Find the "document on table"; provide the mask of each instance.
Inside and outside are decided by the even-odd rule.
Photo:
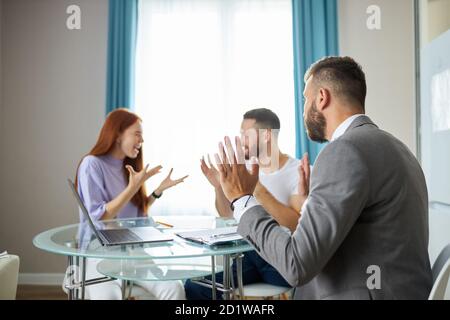
[[[209,245],[221,244],[233,241],[242,240],[243,238],[237,232],[237,226],[235,227],[230,227],[214,229],[200,230],[176,233],[176,235],[184,239],[198,243]]]

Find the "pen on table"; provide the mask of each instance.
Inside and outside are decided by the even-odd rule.
[[[231,232],[233,233],[228,233],[220,234],[212,235],[211,238],[218,238],[232,236],[238,235],[238,233],[236,232]]]
[[[158,224],[169,227],[170,228],[171,228],[173,227],[174,226],[163,222],[157,221],[156,221]]]

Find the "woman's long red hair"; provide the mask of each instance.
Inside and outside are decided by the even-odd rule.
[[[135,114],[125,109],[120,108],[109,113],[101,130],[99,136],[95,145],[89,153],[83,157],[78,165],[75,177],[75,186],[78,187],[78,169],[82,161],[87,155],[100,156],[108,154],[112,151],[116,143],[118,137],[128,128],[141,119]],[[136,172],[143,170],[143,157],[142,159],[143,150],[141,146],[140,151],[135,159],[125,157],[123,164],[123,173],[127,182],[129,181],[129,173],[125,166],[130,164]],[[131,201],[134,204],[145,213],[147,212],[147,195],[144,183],[139,190],[134,196]]]

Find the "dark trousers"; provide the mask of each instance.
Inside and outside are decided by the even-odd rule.
[[[256,251],[251,251],[245,253],[242,259],[242,265],[243,285],[262,282],[278,286],[290,287],[284,278],[274,268],[258,255]],[[187,280],[185,284],[186,298],[189,300],[212,300],[212,289],[196,284],[189,280]],[[236,263],[233,263],[232,267],[234,283],[237,285],[237,268]],[[216,274],[216,283],[223,283],[223,272]],[[217,299],[222,299],[222,293],[218,290],[216,294]],[[211,276],[208,276],[207,279],[211,280]]]

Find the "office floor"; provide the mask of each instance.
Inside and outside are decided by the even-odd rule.
[[[17,289],[17,293],[16,298],[18,300],[66,300],[67,296],[62,290],[61,286],[50,286],[28,285],[19,285]]]
[[[62,290],[61,286],[50,286],[28,285],[19,285],[17,289],[16,299],[19,300],[67,300],[67,296]],[[289,294],[284,294],[278,298],[284,300],[289,300],[290,298]],[[260,298],[247,297],[245,300],[259,300]]]

